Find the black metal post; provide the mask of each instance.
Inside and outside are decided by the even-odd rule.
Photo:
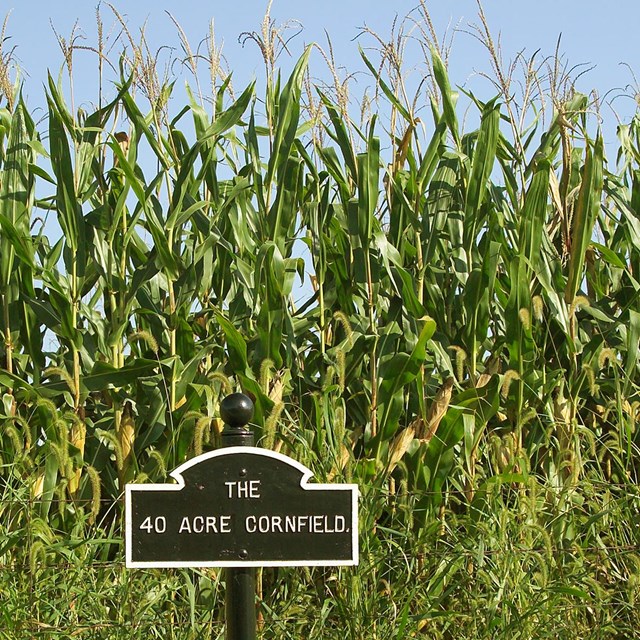
[[[256,584],[256,570],[251,567],[233,567],[225,569],[225,594],[226,640],[256,640],[256,606],[255,602]],[[249,397],[240,393],[234,393],[224,398],[220,406],[220,413],[225,425],[221,435],[222,447],[243,446],[254,446],[254,434],[246,426],[253,416],[254,408],[253,403]]]

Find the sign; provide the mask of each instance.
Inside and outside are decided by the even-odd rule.
[[[201,455],[181,465],[170,474],[177,482],[173,484],[126,484],[125,518],[126,522],[126,566],[131,568],[160,567],[320,566],[357,565],[358,559],[357,484],[310,484],[311,470],[285,455],[254,447],[229,447]]]

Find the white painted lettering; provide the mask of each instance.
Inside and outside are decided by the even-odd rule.
[[[227,497],[230,499],[234,498],[247,499],[258,499],[261,497],[260,490],[260,480],[250,480],[248,481],[229,481],[224,483],[227,488]]]
[[[326,515],[270,515],[256,516],[252,515],[245,518],[245,531],[250,534],[259,533],[263,534],[270,533],[278,533],[282,534],[293,533],[332,534],[345,533],[349,531],[345,517],[341,515],[330,516]]]
[[[231,516],[227,515],[222,515],[224,516],[220,516],[220,533],[231,533]]]
[[[146,531],[148,533],[156,533],[163,534],[166,530],[166,518],[163,516],[158,516],[152,521],[151,517],[147,516],[139,528]]]
[[[178,533],[199,534],[224,534],[231,533],[231,526],[232,516],[228,515],[214,516],[203,516],[199,515],[194,517],[184,516],[179,527]]]
[[[206,532],[208,533],[212,532],[213,533],[218,533],[218,530],[216,526],[216,517],[214,516],[207,516],[206,519]],[[225,517],[226,516],[222,516],[221,519]]]
[[[185,516],[182,520],[178,533],[184,533],[182,532],[191,533],[191,528],[189,518]]]
[[[201,516],[195,516],[193,519],[193,532],[197,534],[202,533],[204,530],[204,518]]]

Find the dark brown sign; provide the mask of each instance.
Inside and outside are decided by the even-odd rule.
[[[310,483],[311,471],[290,457],[255,447],[231,447],[203,454],[183,464],[172,472],[176,484],[127,484],[126,489],[126,567],[177,567],[310,566],[354,565],[358,563],[358,546],[357,485]]]

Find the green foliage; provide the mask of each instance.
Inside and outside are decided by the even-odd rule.
[[[265,637],[353,638],[546,637],[625,637],[637,628],[638,514],[640,363],[640,117],[621,127],[617,166],[607,163],[601,131],[591,139],[586,97],[574,92],[555,103],[556,113],[546,131],[533,103],[521,106],[533,121],[516,120],[505,92],[485,103],[469,95],[478,112],[478,129],[464,132],[444,58],[431,46],[433,124],[421,126],[401,79],[362,54],[379,94],[379,110],[358,128],[348,116],[338,91],[312,89],[303,101],[313,49],[306,49],[286,81],[270,72],[263,96],[254,83],[237,95],[227,79],[215,87],[213,112],[193,96],[172,120],[167,113],[174,84],[165,83],[145,114],[137,89],[147,76],[123,63],[114,100],[88,114],[68,108],[62,88],[49,78],[47,122],[40,131],[20,97],[0,111],[0,463],[0,559],[12,572],[1,572],[0,627],[53,634],[55,629],[104,629],[103,637],[169,637],[168,629],[185,628],[183,638],[223,631],[218,572],[122,573],[120,499],[125,482],[163,481],[169,469],[217,443],[219,401],[234,389],[255,397],[255,432],[261,444],[285,452],[312,468],[318,479],[357,481],[362,488],[362,565],[353,571],[264,571],[261,598]],[[129,131],[115,133],[125,115]]]

